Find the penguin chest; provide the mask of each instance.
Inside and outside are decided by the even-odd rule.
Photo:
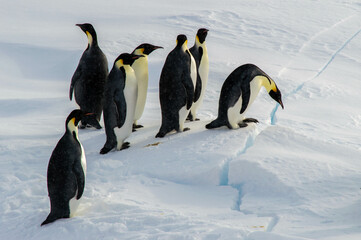
[[[127,71],[126,74],[126,78],[125,82],[124,93],[126,105],[126,114],[125,121],[122,127],[121,128],[115,127],[114,130],[115,134],[117,138],[117,149],[119,150],[122,146],[124,140],[130,135],[132,131],[132,127],[134,119],[135,110],[137,99],[138,92],[138,88],[136,78],[134,71]]]
[[[191,78],[193,83],[194,89],[195,90],[197,78],[197,68],[195,60],[191,53],[189,51],[188,49],[188,51],[191,59],[191,69],[190,67],[191,73]]]
[[[258,95],[259,92],[262,85],[262,79],[255,77],[250,82],[250,98],[248,104],[245,109],[243,113],[241,113],[241,111],[243,104],[242,97],[242,93],[237,101],[233,107],[228,108],[227,115],[229,124],[231,125],[233,129],[239,128],[238,123],[242,122],[245,117],[243,116],[252,104]]]
[[[202,84],[202,92],[203,92],[206,86],[208,80],[209,66],[209,61],[208,57],[207,48],[206,47],[202,47],[203,51],[202,57],[201,57],[199,66],[198,71],[201,78]]]
[[[145,105],[146,101],[148,85],[148,66],[147,57],[145,56],[136,61],[132,66],[134,70],[136,76],[136,80],[138,85],[138,94],[136,106],[135,115],[134,120],[139,120],[144,110]]]

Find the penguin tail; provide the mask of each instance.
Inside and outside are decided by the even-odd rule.
[[[50,213],[46,219],[41,225],[42,226],[53,222],[59,219],[63,218],[67,218],[69,217],[64,217],[60,216]]]
[[[210,123],[205,126],[207,129],[211,129],[220,127],[226,125],[226,123],[222,120],[218,118],[216,119]]]

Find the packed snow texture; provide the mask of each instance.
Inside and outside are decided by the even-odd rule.
[[[350,240],[361,239],[361,94],[361,2],[356,0],[300,1],[253,0],[243,1],[194,1],[186,0],[178,2],[162,0],[148,1],[51,1],[39,0],[35,1],[1,1],[0,17],[0,239],[205,239],[284,240],[315,239],[326,240],[345,239]],[[123,151],[114,151],[104,156],[98,153],[105,142],[104,130],[87,129],[78,131],[87,156],[87,176],[84,194],[76,216],[39,227],[49,212],[49,199],[47,195],[46,178],[47,165],[52,151],[65,130],[65,118],[77,105],[67,99],[70,80],[87,42],[86,35],[74,24],[91,22],[97,31],[99,45],[108,58],[109,68],[120,53],[130,52],[141,43],[146,42],[164,47],[149,56],[149,89],[144,115],[138,122],[146,127],[130,135],[131,148]],[[159,76],[167,54],[174,48],[176,36],[182,33],[188,35],[188,48],[193,45],[196,32],[201,26],[209,29],[207,45],[210,62],[209,80],[203,104],[198,112],[200,121],[185,123],[190,131],[168,135],[162,139],[155,139],[161,120],[158,92]],[[228,75],[236,68],[245,63],[254,63],[273,78],[283,95],[284,111],[263,89],[246,115],[257,119],[261,122],[235,131],[225,127],[207,131],[204,126],[216,117],[221,86]]]

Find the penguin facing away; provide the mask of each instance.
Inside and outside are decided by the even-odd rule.
[[[74,93],[75,100],[82,111],[95,113],[93,115],[84,117],[81,122],[80,128],[84,128],[91,126],[100,130],[101,126],[99,123],[103,107],[103,96],[104,88],[108,73],[108,65],[107,58],[98,46],[97,35],[92,25],[88,23],[83,24],[76,24],[87,36],[88,40],[88,44],[86,49],[83,53],[71,80],[69,95],[71,101]]]
[[[65,133],[59,141],[53,151],[49,161],[47,173],[47,184],[51,208],[50,213],[46,219],[41,225],[44,225],[53,222],[58,219],[72,217],[79,204],[79,201],[83,194],[85,185],[86,169],[86,160],[84,150],[78,138],[78,124],[83,117],[93,115],[91,114],[86,114],[80,110],[73,110],[66,119],[66,129]]]
[[[137,59],[131,66],[134,69],[138,84],[138,95],[133,125],[133,129],[144,127],[141,125],[137,125],[137,122],[141,117],[143,113],[146,101],[148,86],[148,76],[149,78],[148,69],[148,55],[155,50],[163,47],[151,45],[153,44],[143,43],[133,50],[132,54],[138,55],[142,55],[143,57]]]
[[[234,70],[226,79],[222,87],[220,95],[217,119],[206,125],[207,129],[217,128],[222,126],[226,126],[231,129],[246,127],[249,122],[257,123],[258,121],[253,118],[245,118],[244,115],[257,96],[262,86],[266,89],[270,96],[284,108],[281,97],[281,93],[273,80],[268,75],[255,65],[251,64],[245,64]]]
[[[187,46],[187,37],[182,34],[177,36],[177,45],[168,55],[162,69],[159,84],[159,95],[161,108],[162,120],[160,129],[156,136],[157,137],[163,137],[168,133],[174,130],[178,132],[189,130],[189,128],[183,128],[184,123],[192,105],[194,95],[196,79],[196,66],[195,61]]]
[[[202,105],[204,95],[208,80],[209,66],[209,62],[207,49],[205,40],[207,36],[209,30],[204,28],[200,28],[197,33],[196,38],[194,45],[190,50],[191,54],[192,54],[195,60],[197,68],[197,79],[195,91],[194,102],[191,108],[188,118],[191,121],[197,120],[196,115],[197,109]]]
[[[134,117],[138,91],[138,86],[135,72],[131,66],[135,60],[143,56],[133,54],[123,53],[118,56],[114,62],[113,68],[109,74],[105,88],[104,105],[103,116],[106,135],[106,142],[103,148],[101,149],[100,154],[105,154],[115,148],[118,150],[122,150],[129,147],[129,142],[124,142],[125,139],[131,134]]]

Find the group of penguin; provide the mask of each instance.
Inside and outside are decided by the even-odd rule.
[[[108,74],[108,63],[106,57],[99,47],[95,30],[91,24],[76,24],[88,37],[88,46],[82,55],[71,81],[69,96],[72,101],[73,94],[80,109],[73,110],[66,119],[65,126],[66,131],[55,147],[49,161],[47,173],[47,184],[50,201],[50,212],[46,219],[41,225],[51,223],[58,219],[72,217],[78,206],[84,190],[86,173],[86,161],[83,147],[78,137],[78,128],[92,127],[101,129],[100,120],[102,112],[106,136],[106,142],[100,153],[105,154],[114,149],[121,150],[129,147],[129,143],[124,140],[137,128],[142,128],[137,123],[143,113],[146,100],[148,84],[148,55],[155,50],[163,47],[145,43],[141,44],[131,53],[122,53],[115,60],[111,70]],[[178,35],[175,48],[168,54],[161,72],[159,83],[159,95],[162,120],[160,129],[155,137],[163,137],[172,131],[182,132],[190,129],[183,127],[185,120],[197,121],[196,113],[203,100],[208,79],[209,65],[207,49],[205,40],[208,33],[208,29],[202,28],[197,31],[194,47],[188,49],[186,36],[182,34]],[[252,64],[245,64],[235,69],[227,78],[223,84],[219,98],[218,117],[205,127],[209,129],[225,126],[231,129],[246,127],[250,122],[257,123],[257,119],[244,117],[245,113],[256,98],[262,86],[266,89],[270,96],[283,107],[280,91],[273,80],[259,68]]]

